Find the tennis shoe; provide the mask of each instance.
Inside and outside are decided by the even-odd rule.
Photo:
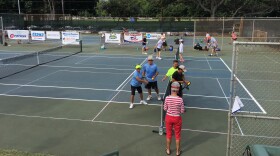
[[[160,60],[162,60],[162,58],[160,57],[157,58]]]
[[[149,101],[153,98],[151,97],[153,96],[149,95],[146,100]]]
[[[140,103],[141,104],[147,105],[147,102],[143,100],[141,100]]]
[[[161,99],[161,98],[158,94],[157,98],[159,102]]]
[[[133,109],[134,105],[131,103],[129,108],[132,109]]]

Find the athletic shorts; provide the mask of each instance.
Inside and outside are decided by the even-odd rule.
[[[137,90],[140,95],[142,92],[142,87],[141,86],[137,87],[131,86],[131,95],[135,95],[135,90]]]
[[[157,51],[160,52],[161,50],[161,48],[157,48]]]
[[[152,89],[150,88],[154,89],[158,89],[157,81],[153,82],[150,82],[146,85],[145,86],[146,89]]]
[[[146,49],[146,45],[141,45],[143,46],[141,47]]]

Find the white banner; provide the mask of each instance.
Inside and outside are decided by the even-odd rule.
[[[62,32],[62,43],[65,44],[79,44],[80,35],[79,32]]]
[[[119,43],[120,45],[121,41],[121,34],[111,33],[105,33],[105,43]]]
[[[135,42],[133,43],[138,42],[142,42],[143,38],[142,33],[125,33],[124,36],[124,41],[127,42]]]
[[[33,40],[44,41],[45,39],[45,32],[43,31],[31,31],[31,39]]]
[[[59,31],[46,31],[46,35],[47,39],[61,39],[61,36]]]
[[[29,39],[29,31],[27,30],[7,30],[9,39],[15,39],[22,40],[20,39],[27,40]]]
[[[156,40],[160,39],[161,35],[162,34],[150,33],[146,33],[146,37],[147,39]]]

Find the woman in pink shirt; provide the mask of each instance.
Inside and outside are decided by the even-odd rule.
[[[172,130],[174,127],[175,132],[176,144],[176,155],[178,156],[181,154],[180,145],[181,133],[182,123],[182,119],[181,114],[185,112],[185,109],[183,99],[177,95],[180,87],[180,84],[177,82],[173,82],[171,85],[171,95],[166,97],[164,104],[164,109],[166,112],[165,122],[166,128],[166,152],[169,156],[171,152],[170,150],[170,146],[172,137]]]

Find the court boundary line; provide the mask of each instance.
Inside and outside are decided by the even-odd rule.
[[[208,59],[205,54],[204,55],[209,66],[210,70],[212,70],[212,68],[208,60]]]
[[[30,82],[24,84],[24,85],[28,85],[40,80],[45,78],[58,72],[59,71],[55,71],[55,72],[50,73],[44,76],[40,77],[39,78],[32,81],[28,81]],[[19,87],[12,89],[8,91],[4,92],[4,94],[7,94],[19,89],[23,87],[24,86],[19,86]]]
[[[238,77],[236,75],[236,79],[243,88],[248,94],[257,105],[261,110],[263,113],[263,114],[267,114],[267,113],[264,109],[255,98],[244,85]],[[221,57],[220,59],[223,63],[228,69],[231,73],[232,71],[229,67],[224,61]]]
[[[68,66],[61,66],[47,65],[41,65],[41,67],[45,67],[56,68],[68,68],[72,69],[70,68],[75,69],[94,69],[101,70],[105,69],[108,70],[106,69],[111,70],[130,70],[130,71],[135,69],[125,69],[111,68],[104,68],[90,67],[82,67]]]
[[[267,59],[274,62],[274,63],[279,64],[279,62],[273,59],[268,57],[269,56],[264,55]]]
[[[73,64],[83,64],[81,63],[87,60],[89,60],[95,57],[97,55],[93,55],[91,56],[76,62]]]
[[[130,93],[132,91],[126,90],[118,89],[120,90],[110,89],[94,88],[88,88],[72,87],[56,86],[45,86],[35,85],[29,84],[31,85],[25,84],[10,84],[0,83],[0,85],[7,86],[17,86],[26,87],[43,88],[49,88],[66,89],[83,90],[100,91],[107,91],[118,92],[118,91]],[[221,99],[229,98],[230,97],[213,96],[206,95],[190,94],[185,94],[183,95],[195,97],[214,98]],[[252,100],[252,99],[245,98],[241,98],[241,99]],[[144,91],[143,93],[147,94],[149,92]],[[158,94],[164,95],[162,94],[166,94],[161,92]],[[3,94],[5,94],[4,92]]]
[[[236,117],[235,118],[235,119],[237,123],[239,129],[242,135],[244,135],[244,134],[240,125]],[[218,79],[219,78],[216,79],[220,87],[220,88],[222,91],[225,97],[226,97],[226,95],[223,88],[222,88],[221,84]],[[229,107],[230,105],[230,101],[229,103],[228,98],[226,98],[226,100],[228,104]]]
[[[121,91],[119,91],[115,94],[116,95],[112,97],[112,98],[100,111],[92,120],[92,121],[96,121],[95,120],[107,107],[111,102]],[[125,86],[129,81],[128,81],[132,75],[133,75],[135,71],[134,70],[131,74],[131,75],[128,76],[127,79],[125,79],[123,83],[119,85],[119,87],[115,90],[118,90],[121,86]],[[146,62],[147,58],[145,60],[144,59],[140,65],[144,64]]]
[[[120,73],[106,72],[100,72],[86,71],[81,71],[67,70],[58,70],[56,71],[63,72],[78,73],[89,73],[94,74],[98,73],[103,74],[132,74],[130,73]]]
[[[8,97],[12,97],[27,98],[41,99],[52,100],[62,100],[75,101],[90,102],[94,102],[107,103],[110,101],[102,100],[97,100],[81,99],[67,98],[63,98],[47,97],[33,96],[17,95],[4,94],[0,94],[0,96]],[[221,109],[209,108],[193,107],[189,107],[187,106],[184,108],[193,109],[204,110],[219,111],[223,111],[227,112],[229,110],[225,109]],[[112,103],[123,104],[130,104],[130,102],[123,102],[115,101],[111,101]],[[150,103],[149,102],[148,106],[155,106],[159,107],[161,106],[160,104]],[[133,103],[136,105],[141,105],[143,104],[137,103]]]
[[[55,86],[39,85],[35,85],[29,84],[31,85],[21,84],[14,84],[0,83],[0,85],[7,86],[16,86],[27,87],[44,88],[50,88],[65,89],[69,89],[84,90],[101,91],[107,91],[118,92],[118,91],[130,93],[132,91],[128,90],[117,90],[111,89],[93,88],[87,88],[75,87],[59,86]],[[229,98],[231,97],[214,96],[205,95],[193,94],[185,94],[183,95],[194,97],[214,98],[222,99]],[[269,101],[280,101],[280,100],[272,100],[260,99],[258,100]],[[249,98],[239,98],[242,99],[251,101],[253,99]],[[147,94],[149,92],[144,91],[143,93]],[[162,95],[166,93],[164,93],[160,92],[161,93],[158,93]],[[40,96],[33,96],[36,97],[42,97]],[[83,99],[86,100],[90,100],[88,99]],[[45,81],[48,82],[50,81]],[[7,95],[9,95],[8,93]],[[20,94],[19,96],[21,96]],[[52,98],[51,96],[50,98]]]
[[[47,116],[42,116],[24,115],[12,113],[0,113],[0,115],[7,116],[9,116],[21,118],[30,118],[41,119],[58,120],[74,121],[83,122],[98,123],[107,124],[122,125],[131,126],[146,127],[153,128],[157,128],[158,126],[149,125],[137,124],[132,123],[118,122],[103,121],[99,120],[94,121],[85,119],[78,119],[72,118],[74,119],[68,118],[63,118]],[[204,133],[216,134],[227,135],[227,133],[223,132],[209,131],[205,130],[187,129],[182,129],[182,131],[190,131]]]

